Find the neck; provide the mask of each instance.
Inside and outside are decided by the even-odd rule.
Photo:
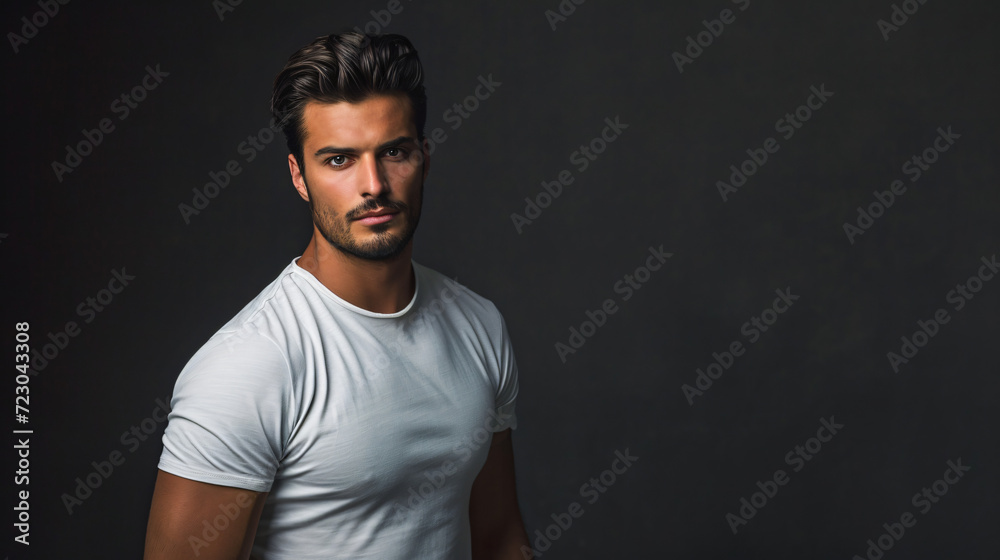
[[[314,233],[301,258],[297,262],[300,267],[308,271],[332,292],[342,299],[360,308],[377,313],[394,313],[403,309],[412,299],[415,289],[415,280],[411,265],[412,239],[398,255],[389,259],[375,261],[363,259],[346,253],[328,243],[318,232]]]

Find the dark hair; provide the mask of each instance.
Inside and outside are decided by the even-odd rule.
[[[373,35],[350,31],[318,38],[294,53],[275,79],[271,100],[271,111],[277,124],[283,130],[289,151],[296,157],[299,165],[303,165],[304,107],[309,101],[316,101],[321,103],[358,102],[372,95],[393,92],[405,93],[411,101],[418,138],[423,141],[426,116],[426,95],[423,83],[423,70],[416,50],[406,37],[396,34]]]

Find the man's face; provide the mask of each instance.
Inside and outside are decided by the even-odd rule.
[[[315,227],[330,244],[344,252],[364,259],[381,260],[395,256],[407,247],[417,226],[421,211],[423,184],[429,165],[427,154],[418,140],[410,100],[403,93],[373,96],[357,103],[342,102],[330,104],[308,102],[303,111],[304,132],[302,166],[289,154],[289,164],[294,184],[300,195],[309,202]]]

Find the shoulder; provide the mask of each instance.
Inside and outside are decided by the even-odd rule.
[[[214,388],[225,389],[230,392],[236,389],[253,392],[262,392],[286,386],[291,382],[288,354],[266,333],[256,329],[254,323],[246,323],[241,329],[218,332],[196,351],[184,367],[178,378],[175,393],[183,387],[207,390]]]
[[[289,322],[294,323],[295,309],[294,287],[288,266],[279,275],[206,341],[192,356],[181,372],[177,383],[213,384],[211,385],[239,382],[239,388],[244,389],[258,385],[274,387],[290,381],[291,363],[295,350],[294,337],[289,337]]]
[[[215,334],[213,338],[235,337],[237,339],[245,338],[247,332],[261,332],[275,335],[287,318],[294,317],[296,308],[308,303],[303,300],[301,282],[294,273],[293,264],[289,264],[274,280],[265,287]]]
[[[323,302],[312,284],[301,273],[297,273],[294,259],[280,274],[215,333],[204,347],[203,351],[219,353],[224,347],[226,358],[242,359],[240,354],[246,352],[250,357],[260,353],[279,353],[292,371],[298,371],[309,337],[325,328],[318,319]]]
[[[417,313],[438,313],[444,309],[461,314],[472,322],[480,324],[498,337],[504,327],[502,314],[491,300],[437,271],[414,262],[414,267],[421,276],[421,308]]]

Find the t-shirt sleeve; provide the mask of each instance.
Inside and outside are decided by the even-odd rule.
[[[519,388],[518,383],[518,370],[511,342],[503,316],[498,312],[500,327],[500,341],[498,353],[499,377],[495,405],[496,417],[498,421],[497,427],[491,431],[498,432],[508,428],[517,429],[517,420],[515,407]]]
[[[203,482],[261,492],[270,490],[291,429],[292,387],[287,359],[272,340],[256,331],[249,333],[245,331],[218,333],[197,352],[182,370],[175,385],[159,465],[160,469],[178,476]]]

